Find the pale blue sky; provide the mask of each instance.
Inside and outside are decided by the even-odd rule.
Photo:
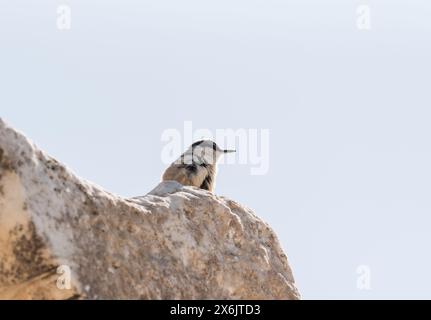
[[[247,165],[221,165],[216,192],[249,206],[275,229],[288,256],[303,298],[431,298],[431,255],[430,251],[431,199],[431,121],[430,58],[431,5],[428,1],[268,0],[183,0],[123,0],[119,1],[49,0],[0,0],[0,116],[33,139],[39,146],[69,166],[79,175],[123,196],[134,196],[146,193],[156,185],[165,166],[160,160],[162,131],[168,128],[182,129],[183,121],[192,120],[195,129],[252,128],[270,130],[270,170],[266,176],[252,176]],[[72,30],[59,32],[56,27],[56,8],[62,4],[70,4],[72,11]],[[369,32],[356,29],[356,7],[370,3],[372,28]],[[363,264],[371,269],[371,291],[357,290],[356,267]]]

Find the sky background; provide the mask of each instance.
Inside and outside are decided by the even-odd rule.
[[[431,5],[430,1],[266,0],[124,0],[118,1],[61,0],[0,0],[0,116],[29,137],[40,147],[70,167],[77,174],[123,196],[143,195],[156,186],[165,167],[160,157],[164,144],[160,138],[165,129],[174,128],[182,131],[184,121],[193,121],[194,129],[270,129],[269,172],[262,176],[250,175],[250,165],[220,165],[216,193],[233,199],[251,208],[274,228],[287,254],[303,299],[328,299],[431,298],[431,145],[431,59]],[[71,5],[73,27],[68,31],[56,29],[57,7],[63,4]],[[371,10],[371,30],[357,29],[357,7],[368,4]],[[359,290],[357,268],[361,265],[369,266],[371,290]]]

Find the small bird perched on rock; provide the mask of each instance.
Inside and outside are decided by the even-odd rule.
[[[162,177],[162,181],[176,181],[185,186],[193,186],[213,192],[215,186],[216,166],[218,159],[224,154],[236,152],[235,150],[222,150],[215,142],[208,140],[203,140],[193,143],[191,147],[166,169]]]

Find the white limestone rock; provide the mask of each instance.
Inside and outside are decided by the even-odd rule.
[[[247,208],[233,201],[193,187],[185,187],[175,182],[163,182],[147,195],[126,200],[76,176],[67,168],[41,151],[22,135],[0,120],[0,299],[68,299],[72,298],[93,299],[300,299],[287,259],[272,229]],[[56,272],[71,269],[70,289],[65,288],[67,275]]]

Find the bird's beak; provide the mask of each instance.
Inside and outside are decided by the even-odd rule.
[[[225,150],[222,152],[227,153],[234,153],[237,151],[235,150]]]

